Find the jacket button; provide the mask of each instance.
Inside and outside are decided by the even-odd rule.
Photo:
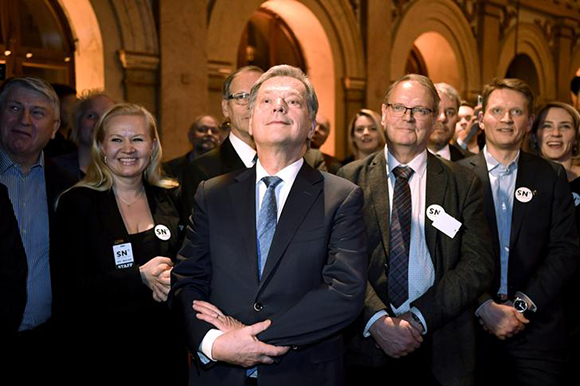
[[[263,305],[259,302],[255,302],[253,306],[254,310],[258,312],[262,310],[263,309]]]

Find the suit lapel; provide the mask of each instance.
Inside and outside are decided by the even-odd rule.
[[[387,169],[386,170],[387,164],[384,152],[379,152],[368,166],[369,180],[369,188],[371,193],[372,203],[375,212],[375,216],[377,220],[382,237],[383,245],[387,246],[387,253],[389,244],[390,228],[389,189],[388,190]],[[385,262],[380,262],[381,266]]]
[[[170,231],[172,236],[169,240],[160,242],[160,256],[165,256],[170,257],[172,254],[170,250],[171,240],[176,240],[179,232],[178,227],[178,221],[179,223],[177,212],[172,208],[172,204],[166,193],[161,190],[161,188],[146,186],[146,192],[150,209],[154,220],[154,226],[161,225],[159,224],[166,226]]]
[[[442,161],[438,160],[437,157],[428,152],[427,155],[426,185],[425,210],[431,205],[435,204],[444,207],[444,202],[448,181],[447,182],[448,177],[441,164]],[[426,242],[434,267],[437,267],[437,257],[436,253],[437,231],[432,225],[432,221],[425,216],[425,232]]]
[[[109,190],[104,192],[99,192],[99,203],[100,207],[99,209],[100,213],[99,218],[102,223],[102,229],[106,229],[109,233],[109,237],[113,245],[120,243],[127,243],[129,236],[125,226],[124,221],[118,207],[114,193],[112,189]]]
[[[241,235],[245,250],[240,254],[244,255],[257,283],[258,279],[256,221],[256,201],[255,196],[256,184],[256,172],[255,167],[244,171],[235,177],[236,183],[231,184],[228,189],[237,225],[237,230]]]
[[[474,171],[482,183],[484,194],[485,215],[491,233],[494,251],[496,256],[499,256],[499,238],[497,225],[497,221],[495,213],[495,207],[487,166],[483,152],[482,151],[477,155],[469,159]]]
[[[305,162],[297,175],[287,199],[278,222],[259,287],[258,292],[268,282],[284,252],[296,232],[309,212],[313,204],[323,189],[323,178],[320,172],[313,169]],[[255,233],[255,224],[253,228]],[[253,240],[256,240],[255,234]],[[254,250],[256,249],[254,241]]]
[[[529,203],[523,203],[517,200],[514,195],[513,206],[510,239],[510,251],[515,244],[525,216],[527,209],[530,205]],[[515,186],[515,190],[521,187],[526,187],[532,189],[535,179],[535,174],[532,169],[528,169],[527,165],[530,160],[529,155],[523,152],[520,152],[520,157],[518,163],[518,171]]]
[[[222,174],[237,170],[245,169],[246,167],[242,160],[235,150],[228,136],[222,143],[220,147],[221,169]]]

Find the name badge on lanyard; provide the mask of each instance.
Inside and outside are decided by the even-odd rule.
[[[132,267],[134,264],[134,259],[133,254],[132,247],[130,242],[126,243],[118,244],[113,246],[113,251],[115,260],[115,264],[117,269],[123,269]]]

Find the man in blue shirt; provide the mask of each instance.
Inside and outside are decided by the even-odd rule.
[[[28,268],[27,285],[27,301],[14,346],[15,350],[13,357],[16,363],[28,367],[34,358],[35,369],[41,370],[33,373],[46,377],[50,369],[50,340],[53,335],[51,324],[53,290],[49,258],[50,244],[50,220],[57,195],[69,186],[71,182],[64,172],[43,157],[43,149],[59,128],[59,101],[52,87],[43,80],[31,77],[9,79],[0,87],[0,183],[6,185],[18,224],[20,236],[25,250]],[[10,368],[18,372],[17,365]],[[35,375],[28,372],[27,379]],[[40,369],[36,367],[37,362],[41,362]],[[45,359],[36,361],[40,357]]]
[[[482,296],[476,314],[483,329],[479,340],[481,373],[478,379],[482,385],[497,384],[529,385],[561,385],[565,342],[565,329],[560,297],[563,285],[575,270],[579,254],[572,199],[563,167],[519,150],[525,136],[530,130],[534,119],[533,110],[534,95],[529,86],[519,79],[500,79],[486,86],[483,93],[483,110],[479,115],[480,127],[485,131],[486,145],[478,155],[460,162],[476,171],[484,185],[486,217],[491,231],[496,260],[496,270],[493,282],[487,293]]]

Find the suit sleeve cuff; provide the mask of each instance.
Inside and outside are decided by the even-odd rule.
[[[480,314],[484,306],[490,302],[493,302],[493,299],[489,299],[483,303],[479,306],[475,312],[475,316],[477,317],[480,317]]]
[[[371,317],[365,326],[363,333],[363,337],[365,337],[365,338],[370,336],[370,332],[369,331],[371,326],[380,318],[384,316],[388,316],[388,313],[384,310],[380,310]]]
[[[224,333],[217,329],[212,329],[207,332],[202,341],[198,350],[198,355],[202,363],[206,364],[212,361],[216,361],[212,356],[212,351],[213,345],[216,339]]]
[[[523,292],[517,291],[516,293],[516,297],[518,297],[525,301],[528,305],[528,307],[529,311],[534,312],[538,311],[537,310],[537,307],[535,303],[525,294]]]
[[[412,308],[411,306],[410,312],[418,318],[424,330],[423,329],[422,335],[426,335],[428,330],[426,321],[423,316],[419,309],[413,306]]]

